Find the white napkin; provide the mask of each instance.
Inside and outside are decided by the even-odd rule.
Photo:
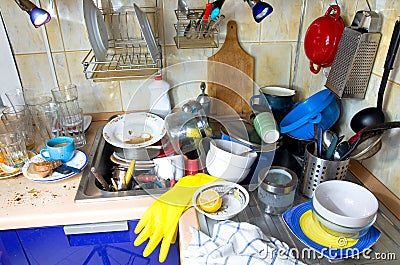
[[[249,264],[253,265],[258,264],[263,265],[268,264],[283,265],[304,264],[290,255],[290,248],[286,243],[282,242],[275,238],[265,236],[257,226],[244,222],[235,222],[228,220],[215,224],[211,238],[195,228],[191,227],[192,239],[187,250],[183,251],[183,265],[189,265],[200,264],[204,265],[219,264]]]

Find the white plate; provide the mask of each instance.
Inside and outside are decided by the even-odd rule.
[[[157,62],[155,61],[160,58],[160,52],[157,45],[154,35],[152,31],[150,23],[147,16],[145,12],[144,12],[135,4],[134,3],[134,7],[136,15],[138,19],[141,30],[144,37],[149,50],[151,56],[153,60],[153,62]]]
[[[101,12],[95,5],[92,0],[83,0],[83,5],[84,17],[87,30],[89,36],[89,40],[96,58],[99,61],[105,61],[106,56],[109,46],[108,39],[108,35],[106,25]]]
[[[5,179],[13,177],[18,175],[21,174],[21,170],[19,170],[19,171],[13,174],[7,175],[6,175],[2,173],[0,173],[0,179]]]
[[[160,117],[154,114],[142,112],[136,113],[131,113],[115,117],[115,118],[108,122],[105,126],[103,130],[103,136],[106,141],[112,145],[117,147],[124,148],[136,148],[149,146],[159,141],[165,135],[164,120]],[[151,135],[151,139],[145,142],[135,144],[125,142],[134,136],[138,136],[143,133]]]
[[[195,193],[192,199],[192,202],[197,211],[212,219],[217,220],[226,220],[236,216],[239,212],[243,211],[249,202],[249,195],[246,189],[238,184],[232,182],[224,181],[219,182],[214,182],[203,186],[198,189]],[[197,201],[200,193],[208,189],[212,189],[218,192],[222,198],[222,204],[220,208],[217,212],[213,213],[209,213],[205,212],[198,206]]]
[[[76,173],[72,172],[68,174],[63,174],[56,172],[54,172],[49,176],[45,178],[31,178],[26,174],[29,163],[25,163],[25,164],[22,168],[22,172],[25,177],[35,182],[50,182],[62,180],[73,176],[79,173]],[[87,165],[88,161],[88,157],[86,153],[82,151],[78,150],[75,153],[74,157],[69,161],[64,164],[71,167],[73,167],[78,168],[81,172],[86,165]],[[30,159],[30,162],[38,162],[46,160],[39,154]]]
[[[90,125],[92,120],[92,116],[88,115],[85,115],[84,118],[84,131],[88,131],[86,130],[88,129]]]

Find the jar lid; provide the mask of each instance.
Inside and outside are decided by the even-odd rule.
[[[278,194],[286,194],[296,189],[298,181],[297,175],[291,170],[285,167],[277,166],[272,166],[270,167],[266,167],[260,170],[258,177],[260,185],[263,190],[273,193]]]

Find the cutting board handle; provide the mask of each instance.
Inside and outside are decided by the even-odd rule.
[[[231,45],[235,45],[240,46],[238,41],[237,30],[237,24],[235,21],[231,20],[227,23],[227,31],[225,41],[225,43]]]

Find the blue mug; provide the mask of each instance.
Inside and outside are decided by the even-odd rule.
[[[51,139],[46,142],[46,147],[41,149],[40,148],[40,153],[43,158],[47,160],[60,160],[64,163],[68,162],[69,161],[73,158],[75,150],[74,141],[74,139],[70,137],[60,136],[62,137],[56,137]]]

